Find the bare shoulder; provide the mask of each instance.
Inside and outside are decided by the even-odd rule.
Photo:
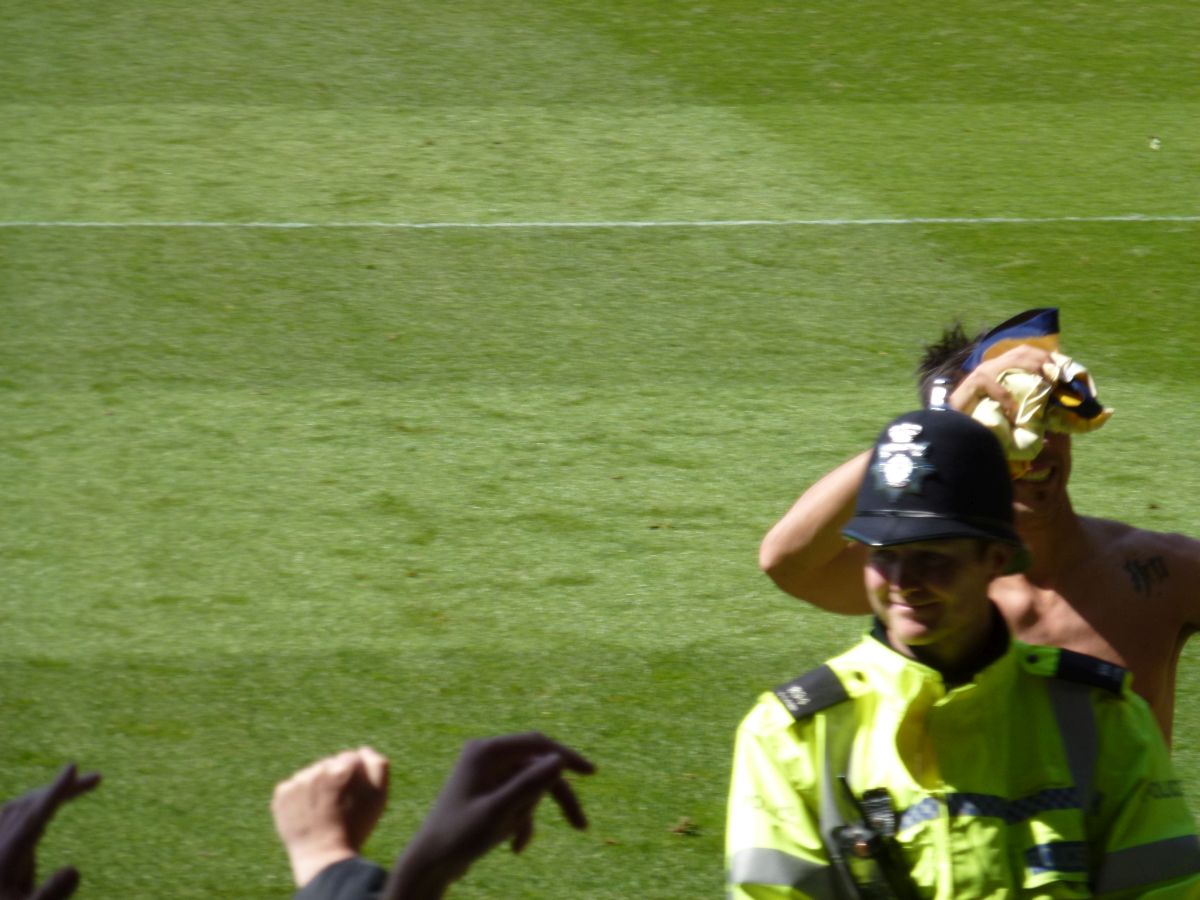
[[[1200,626],[1200,590],[1197,585],[1200,574],[1200,540],[1180,533],[1152,531],[1113,520],[1081,517],[1088,539],[1095,551],[1112,563],[1119,565],[1138,594],[1165,596],[1182,612],[1186,621]]]
[[[1114,520],[1082,516],[1080,520],[1091,542],[1109,552],[1159,555],[1170,561],[1183,565],[1200,566],[1200,540],[1180,533],[1155,531],[1138,527]]]

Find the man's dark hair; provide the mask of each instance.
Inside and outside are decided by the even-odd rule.
[[[951,389],[963,378],[962,367],[983,335],[983,332],[975,337],[969,337],[958,320],[953,325],[945,328],[939,340],[926,346],[916,370],[920,399],[923,406],[928,405],[933,384],[939,377],[947,380]]]

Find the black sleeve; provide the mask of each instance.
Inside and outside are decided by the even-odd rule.
[[[295,893],[294,900],[373,900],[381,893],[386,881],[387,871],[359,856],[326,866],[306,886]]]

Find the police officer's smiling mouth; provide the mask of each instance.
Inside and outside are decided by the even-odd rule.
[[[889,598],[889,606],[893,609],[905,613],[911,613],[918,616],[932,612],[939,602],[935,599],[929,598],[897,597]]]

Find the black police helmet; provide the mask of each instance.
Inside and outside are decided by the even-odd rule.
[[[1014,546],[1016,553],[1006,572],[1020,571],[1028,566],[1029,555],[1014,527],[1013,492],[1007,461],[1000,443],[987,428],[962,413],[944,408],[918,410],[899,417],[884,428],[876,442],[857,500],[854,516],[843,529],[843,535],[873,547],[956,538],[975,538],[998,541]]]

